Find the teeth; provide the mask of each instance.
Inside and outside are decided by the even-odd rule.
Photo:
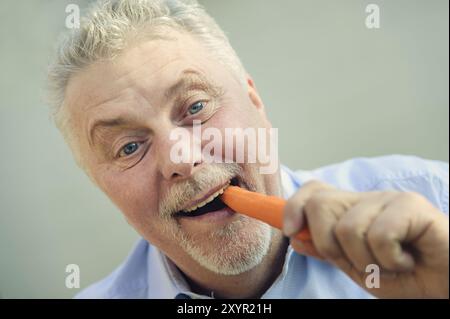
[[[229,186],[230,182],[228,182],[223,188],[218,191],[217,191],[205,200],[201,202],[194,206],[188,208],[183,211],[187,212],[191,212],[194,211],[199,208],[202,207],[211,202],[218,196],[222,194],[223,194],[224,190]]]

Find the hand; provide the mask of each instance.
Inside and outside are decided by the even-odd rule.
[[[375,296],[383,298],[449,298],[449,221],[447,216],[441,212],[422,196],[412,192],[397,192],[393,191],[357,193],[338,190],[324,183],[314,181],[306,184],[289,199],[285,208],[284,233],[291,238],[291,245],[299,253],[312,255],[330,262],[342,270],[361,286]],[[366,267],[371,264],[379,265],[380,273],[379,288],[369,288],[366,284]],[[307,225],[311,233],[312,243],[303,243],[292,237]],[[313,254],[312,245],[313,244],[318,254]]]

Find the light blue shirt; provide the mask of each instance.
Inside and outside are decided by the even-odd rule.
[[[354,191],[394,190],[407,191],[414,191],[422,194],[441,211],[448,215],[449,185],[449,163],[425,160],[416,157],[402,156],[388,156],[376,158],[358,158],[310,171],[300,171],[294,172],[283,166],[281,172],[284,195],[287,199],[308,180],[321,180],[343,190]],[[141,239],[123,264],[107,277],[85,289],[75,297],[80,298],[174,298],[180,294],[184,294],[192,298],[210,298],[214,296],[202,296],[191,292],[188,285],[178,269],[163,253],[143,239]],[[282,272],[272,285],[261,298],[373,298],[370,294],[356,284],[340,270],[329,264],[312,258],[297,254],[289,246]]]

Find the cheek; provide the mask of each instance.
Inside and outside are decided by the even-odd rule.
[[[249,126],[245,123],[248,123],[251,118],[251,112],[248,110],[246,105],[239,106],[237,101],[228,101],[223,103],[217,111],[204,126],[207,127],[213,127],[222,130],[226,128],[239,128]],[[239,114],[239,116],[235,115]]]
[[[249,107],[245,105],[237,107],[234,105],[229,105],[221,108],[209,121],[205,123],[203,127],[205,134],[202,143],[202,150],[209,156],[211,155],[219,161],[229,160],[240,163],[247,161],[248,144],[243,150],[237,147],[237,143],[233,136],[235,128],[244,130],[250,128],[255,128],[263,127],[258,121],[258,114],[253,112],[252,110],[246,110],[243,112],[239,111]],[[217,133],[213,136],[208,134],[210,129]],[[252,152],[252,159],[256,156],[254,152]],[[217,152],[220,148],[221,152]],[[255,163],[253,159],[251,163]],[[256,130],[255,137],[258,131]]]
[[[259,127],[267,127],[267,124],[261,114],[257,107],[252,104],[247,95],[240,93],[232,98],[228,98],[222,105],[223,106],[217,113],[214,119],[217,127],[243,128],[252,127],[258,128]]]
[[[137,223],[150,217],[154,218],[157,214],[158,192],[158,187],[155,187],[155,179],[151,174],[142,168],[142,162],[129,170],[111,173],[111,170],[106,171],[102,176],[101,188],[126,217],[130,223]]]

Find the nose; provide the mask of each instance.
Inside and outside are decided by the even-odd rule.
[[[200,166],[201,162],[197,161],[190,163],[173,163],[169,161],[162,167],[162,174],[165,179],[171,181],[175,181],[190,178],[196,171],[199,166]]]
[[[168,181],[174,182],[180,180],[187,179],[194,175],[196,171],[200,169],[202,163],[201,146],[196,144],[192,147],[191,141],[171,141],[170,139],[166,139],[159,145],[161,146],[159,154],[160,171],[163,177]],[[180,161],[180,157],[174,156],[174,154],[181,154],[189,154]]]

